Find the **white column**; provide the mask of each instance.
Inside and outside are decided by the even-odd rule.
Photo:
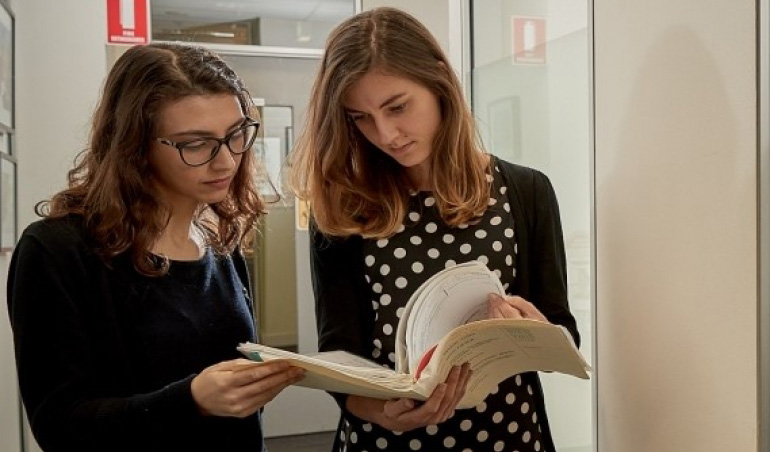
[[[756,4],[755,0],[650,0],[594,0],[596,250],[597,274],[597,311],[598,439],[600,452],[749,451],[758,451],[758,376],[757,181]]]
[[[66,171],[71,167],[74,156],[85,147],[90,119],[105,75],[106,2],[89,0],[69,0],[65,2],[46,0],[25,0],[13,2],[16,24],[16,149],[18,153],[18,225],[21,230],[37,218],[33,211],[34,204],[66,186]],[[0,385],[9,385],[16,380],[12,357],[9,351],[12,343],[7,315],[2,315],[0,321]],[[0,445],[12,436],[15,427],[10,419],[14,416],[18,419],[17,407],[3,402],[0,406],[2,415]],[[4,255],[0,257],[0,295],[4,307],[6,302],[7,265],[11,256]],[[39,451],[27,428],[25,452]],[[0,447],[3,451],[22,450],[18,447]]]

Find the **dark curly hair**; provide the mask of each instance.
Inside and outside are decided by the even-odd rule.
[[[132,47],[119,58],[107,77],[100,101],[93,116],[89,147],[79,154],[74,167],[68,174],[68,187],[35,207],[39,216],[54,218],[75,214],[83,216],[90,239],[95,242],[98,254],[108,265],[116,255],[128,252],[136,269],[145,275],[162,275],[168,271],[168,262],[159,264],[149,251],[168,223],[170,213],[153,196],[146,182],[151,171],[148,156],[151,143],[154,139],[159,112],[167,104],[192,95],[231,94],[237,97],[244,115],[249,116],[254,108],[251,98],[242,81],[224,60],[209,50],[196,46],[177,44],[151,44]],[[265,205],[257,192],[255,178],[256,164],[254,155],[248,151],[243,157],[228,194],[224,200],[200,208],[193,222],[205,233],[207,243],[219,254],[229,253],[245,242],[259,215],[263,214]]]

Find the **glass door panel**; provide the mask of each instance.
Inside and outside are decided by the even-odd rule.
[[[213,2],[209,0],[152,0],[151,5],[152,40],[156,40],[241,45],[296,48],[323,48],[326,37],[336,24],[354,13],[355,3],[350,0],[235,0]]]
[[[319,59],[237,55],[223,55],[243,80],[252,96],[259,100],[264,139],[256,144],[256,152],[275,190],[270,184],[260,181],[260,190],[269,202],[267,215],[262,218],[255,242],[251,261],[261,343],[310,355],[318,350],[314,316],[315,312],[309,266],[309,245],[308,232],[297,228],[294,199],[284,187],[285,170],[284,161],[303,122],[312,83],[319,63]],[[264,429],[266,436],[272,437],[332,430],[336,427],[339,410],[333,399],[323,392],[294,386],[281,392],[270,404],[264,415]],[[280,198],[274,195],[277,189]]]
[[[581,350],[588,361],[592,362],[591,207],[589,68],[588,0],[485,0],[471,2],[472,67],[471,78],[472,105],[484,144],[490,152],[506,160],[541,170],[551,179],[559,200],[567,257],[570,307],[577,320],[583,342]],[[593,451],[592,382],[554,374],[543,374],[542,378],[551,425],[558,450],[572,452]]]

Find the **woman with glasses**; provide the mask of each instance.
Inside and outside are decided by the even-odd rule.
[[[579,343],[575,320],[568,309],[565,255],[557,203],[551,184],[542,173],[506,162],[487,153],[478,141],[472,116],[464,101],[459,81],[439,45],[424,26],[407,14],[391,8],[378,8],[349,18],[330,34],[311,98],[305,131],[293,164],[293,183],[300,196],[309,200],[313,222],[311,261],[318,316],[320,350],[346,350],[393,368],[395,361],[395,338],[399,320],[412,293],[431,276],[444,268],[473,260],[481,261],[497,274],[510,297],[489,296],[488,317],[527,318],[564,325]],[[472,370],[467,365],[455,367],[424,404],[410,399],[382,400],[352,395],[334,394],[343,412],[334,451],[504,451],[537,452],[554,450],[539,379],[533,371],[504,380],[482,403],[472,409],[456,410]]]
[[[241,80],[221,58],[199,47],[154,43],[129,49],[109,72],[91,127],[90,143],[68,175],[68,187],[35,209],[44,218],[26,228],[14,252],[8,277],[8,299],[22,399],[36,440],[45,451],[264,450],[260,416],[262,407],[288,385],[301,379],[301,370],[281,363],[258,363],[238,358],[237,344],[256,339],[248,273],[240,248],[265,206],[255,188],[255,156],[250,151],[259,127],[250,97]]]

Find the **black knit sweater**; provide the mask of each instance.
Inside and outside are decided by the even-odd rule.
[[[191,381],[196,374],[214,363],[238,357],[237,343],[255,340],[256,334],[249,296],[248,277],[242,255],[216,256],[209,250],[200,261],[188,262],[172,261],[168,275],[149,278],[136,272],[127,256],[116,258],[109,267],[100,260],[89,243],[81,217],[71,216],[62,219],[38,221],[26,228],[14,252],[8,276],[8,307],[13,331],[20,389],[33,432],[40,446],[46,451],[197,450],[259,451],[264,449],[259,414],[243,419],[201,416],[191,394]]]

